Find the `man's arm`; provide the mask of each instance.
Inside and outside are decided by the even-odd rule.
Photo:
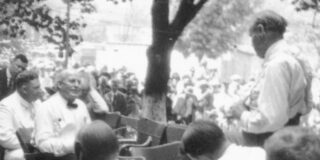
[[[96,109],[99,109],[106,112],[109,112],[109,108],[106,102],[105,101],[96,89],[92,88],[91,89],[89,93],[92,98],[92,99],[96,105],[96,107],[99,107]]]
[[[1,146],[7,149],[16,149],[20,148],[20,144],[17,138],[16,133],[16,128],[15,130],[13,119],[14,121],[13,113],[11,109],[10,111],[10,107],[2,104],[0,104],[0,142]]]
[[[261,82],[260,90],[257,101],[258,107],[249,111],[244,111],[241,117],[241,123],[245,130],[249,132],[256,133],[260,133],[274,131],[284,126],[289,118],[287,113],[289,105],[288,103],[289,87],[291,75],[289,68],[289,64],[284,62],[276,61],[268,65],[265,71],[265,75]]]

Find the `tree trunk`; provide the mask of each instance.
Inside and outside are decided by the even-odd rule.
[[[148,49],[147,54],[148,60],[148,64],[144,95],[143,100],[143,107],[142,116],[150,119],[165,123],[167,121],[166,112],[166,101],[167,87],[169,79],[170,73],[170,54],[173,47],[177,39],[180,35],[187,24],[191,21],[207,0],[198,0],[198,3],[195,3],[196,0],[182,0],[180,4],[179,8],[173,21],[169,24],[169,0],[154,0],[152,7],[152,20],[153,40],[152,44]]]

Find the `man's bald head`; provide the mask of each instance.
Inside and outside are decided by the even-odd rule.
[[[119,147],[118,139],[117,138],[113,131],[105,122],[98,120],[94,121],[90,124],[81,129],[77,135],[75,147],[76,155],[78,160],[112,160],[116,158],[118,153]]]

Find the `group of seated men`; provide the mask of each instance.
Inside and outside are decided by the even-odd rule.
[[[75,70],[65,70],[58,73],[55,78],[55,85],[57,92],[52,95],[42,103],[36,103],[42,93],[39,81],[39,77],[36,72],[27,70],[23,71],[25,67],[26,59],[22,56],[17,56],[5,70],[0,72],[10,76],[15,76],[15,84],[13,92],[8,92],[6,97],[0,101],[0,144],[5,150],[4,160],[17,160],[24,159],[24,155],[17,137],[16,132],[20,129],[25,129],[29,131],[32,138],[30,143],[43,152],[51,153],[57,157],[64,157],[72,154],[74,159],[83,160],[116,160],[119,150],[119,145],[117,137],[109,126],[104,121],[92,121],[87,108],[84,102],[78,99],[81,93],[81,79]],[[275,133],[267,139],[263,148],[240,146],[229,141],[223,132],[214,122],[202,120],[197,120],[189,125],[183,135],[181,141],[181,152],[190,159],[215,159],[224,160],[239,159],[272,160],[316,160],[320,159],[320,140],[318,136],[308,129],[299,127],[287,127]],[[5,81],[1,81],[0,85],[4,83],[10,85],[10,82]],[[1,85],[1,96],[4,90]],[[17,72],[10,72],[15,69]]]
[[[270,137],[266,141],[263,147],[252,147],[240,146],[229,141],[223,132],[213,121],[203,120],[196,120],[188,126],[182,137],[180,147],[181,153],[176,153],[181,155],[181,159],[184,156],[191,160],[233,160],[237,159],[242,160],[316,160],[320,159],[320,138],[312,131],[310,129],[297,126],[286,127],[276,132]],[[102,121],[96,120],[82,128],[77,135],[75,145],[75,154],[78,160],[116,160],[119,152],[119,143],[117,137],[109,126]]]
[[[91,123],[91,119],[86,106],[84,102],[78,99],[81,93],[81,79],[78,73],[73,70],[64,70],[58,73],[55,78],[55,82],[56,92],[47,99],[41,103],[40,103],[39,99],[43,93],[40,85],[38,72],[25,69],[28,62],[24,55],[18,55],[13,59],[8,67],[3,69],[0,74],[4,73],[6,77],[14,77],[14,88],[2,87],[1,94],[4,98],[1,100],[0,107],[0,144],[3,149],[4,147],[4,160],[13,160],[24,159],[24,155],[17,137],[16,132],[21,129],[27,130],[32,138],[30,143],[42,152],[46,152],[54,154],[57,157],[62,157],[74,153],[74,145],[76,133],[87,124]],[[1,86],[7,85],[7,80],[1,80]]]

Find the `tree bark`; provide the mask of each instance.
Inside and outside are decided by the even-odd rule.
[[[175,43],[178,38],[181,34],[186,25],[195,17],[196,13],[200,10],[207,0],[198,0],[198,3],[195,3],[196,0],[182,0],[178,11],[172,23],[169,23],[169,0],[154,0],[152,7],[152,22],[153,40],[151,45],[147,51],[148,64],[144,95],[143,100],[143,107],[142,116],[150,119],[165,123],[167,121],[166,114],[166,96],[168,87],[167,87],[169,79],[170,73],[170,54]]]

